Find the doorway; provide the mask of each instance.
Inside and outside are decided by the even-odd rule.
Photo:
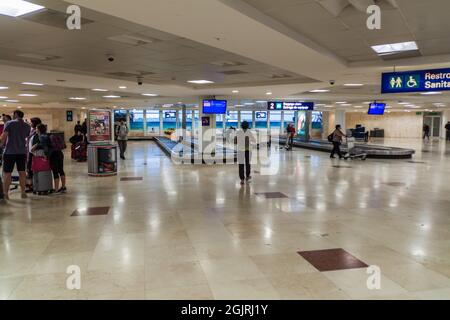
[[[424,115],[424,124],[428,125],[430,128],[430,137],[434,137],[439,138],[441,133],[440,131],[441,131],[442,118],[440,113],[429,113]]]

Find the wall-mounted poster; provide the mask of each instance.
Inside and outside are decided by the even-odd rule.
[[[111,131],[111,112],[107,110],[90,110],[88,114],[89,125],[88,134],[88,138],[89,142],[106,142],[112,140]]]
[[[205,127],[209,127],[210,125],[210,117],[208,116],[203,116],[202,119],[202,126]]]

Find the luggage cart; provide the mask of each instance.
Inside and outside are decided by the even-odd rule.
[[[347,140],[347,152],[344,157],[345,160],[350,159],[352,160],[357,159],[361,159],[359,160],[365,161],[367,157],[367,154],[363,152],[363,150],[355,147],[355,138],[353,137],[349,137],[345,140]]]

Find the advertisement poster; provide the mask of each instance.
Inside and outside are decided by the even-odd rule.
[[[102,142],[111,141],[111,129],[110,125],[111,119],[111,115],[110,111],[100,110],[91,110],[88,117],[89,119],[89,132],[88,137],[90,142]]]

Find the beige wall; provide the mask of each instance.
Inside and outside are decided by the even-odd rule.
[[[73,129],[75,125],[77,120],[83,121],[86,115],[75,109],[58,109],[26,108],[21,109],[25,114],[25,119],[29,119],[35,117],[39,117],[42,121],[42,122],[48,126],[48,130],[55,130],[64,132],[66,141],[73,135]],[[74,118],[72,122],[66,122],[66,110],[73,110],[73,118]],[[13,110],[6,110],[1,113],[12,113]]]
[[[390,138],[420,138],[422,134],[423,122],[423,115],[418,115],[414,112],[407,113],[403,112],[395,112],[387,113],[382,116],[373,116],[362,113],[348,112],[350,113],[346,113],[346,129],[355,128],[356,124],[361,124],[368,130],[372,130],[375,128],[385,129],[385,137]]]

